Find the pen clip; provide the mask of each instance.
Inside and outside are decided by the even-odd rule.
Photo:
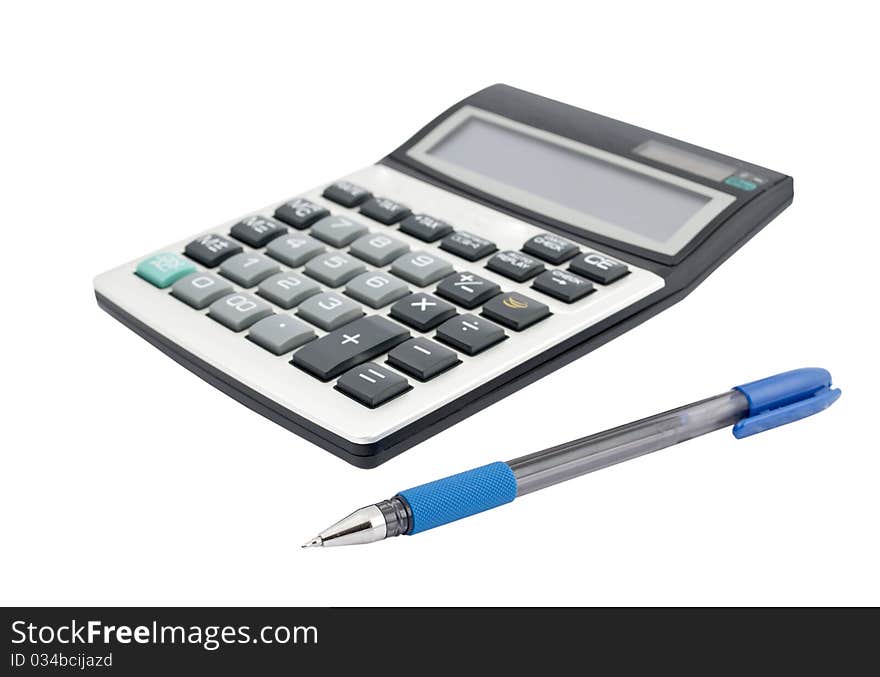
[[[805,368],[787,372],[735,387],[747,397],[749,404],[749,414],[733,426],[733,434],[738,439],[752,435],[799,420],[820,412],[833,404],[841,395],[840,389],[831,389],[831,375],[827,370],[816,368]]]

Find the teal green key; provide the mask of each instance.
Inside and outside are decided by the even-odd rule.
[[[140,262],[135,270],[137,275],[159,288],[166,288],[185,276],[196,271],[196,266],[180,255],[168,252],[162,252]]]

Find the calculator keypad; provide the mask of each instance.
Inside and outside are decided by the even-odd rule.
[[[310,226],[317,221],[329,215],[329,210],[305,198],[296,198],[281,205],[275,210],[274,214],[275,218],[297,229],[301,230]]]
[[[257,291],[258,295],[286,310],[295,307],[306,299],[321,292],[321,287],[316,282],[296,273],[288,273],[282,272],[271,276],[262,282]]]
[[[179,280],[172,288],[172,295],[192,307],[200,310],[207,307],[216,300],[233,292],[233,286],[226,281],[210,273],[195,272]]]
[[[302,318],[326,331],[333,330],[363,316],[364,312],[360,305],[340,294],[334,293],[320,293],[302,302],[297,309],[297,315]]]
[[[583,308],[601,307],[607,294],[634,288],[632,282],[621,281],[630,269],[625,264],[528,225],[455,196],[431,197],[443,190],[425,184],[421,192],[400,191],[368,180],[342,181],[233,223],[227,230],[207,233],[137,264],[137,275],[174,298],[179,312],[206,315],[219,323],[204,334],[204,348],[195,347],[210,359],[215,345],[227,343],[210,330],[251,346],[230,365],[240,371],[250,361],[268,360],[248,380],[250,384],[280,377],[287,405],[345,436],[348,423],[331,409],[336,406],[350,418],[361,404],[392,426],[384,411],[402,412],[407,418],[425,402],[441,407],[447,394],[458,396],[479,386],[502,363],[512,367],[528,357],[531,344],[553,345],[563,338],[568,313],[585,315]],[[634,269],[645,295],[657,287],[644,284],[648,272]],[[467,210],[445,209],[445,199],[468,203]],[[386,425],[362,419],[360,430]],[[319,387],[336,401],[334,406],[313,388]],[[402,185],[422,182],[402,176]],[[409,205],[429,211],[412,214]]]
[[[375,315],[359,319],[308,344],[294,354],[292,363],[324,381],[332,379],[353,367],[381,355],[409,337],[409,332],[401,326],[381,316]]]
[[[247,218],[234,225],[230,231],[230,233],[233,237],[250,246],[259,248],[264,246],[273,239],[288,231],[286,228],[280,224],[265,217],[257,215]]]
[[[280,271],[279,264],[261,255],[249,252],[243,252],[230,258],[222,264],[219,271],[221,275],[231,280],[242,287],[249,288],[255,286],[270,276]]]
[[[436,335],[437,339],[469,355],[476,355],[507,338],[505,332],[499,327],[491,322],[471,314],[466,314],[451,319],[445,322],[438,327]]]
[[[316,223],[311,229],[312,236],[336,248],[348,245],[364,234],[368,232],[368,228],[362,223],[340,216],[327,216]]]
[[[235,293],[222,298],[211,304],[208,315],[228,328],[237,332],[246,329],[259,320],[272,314],[273,310],[269,304],[249,294]]]
[[[361,273],[366,271],[364,264],[343,253],[332,251],[313,258],[307,263],[304,269],[306,274],[327,286],[335,288],[344,284]]]
[[[184,253],[190,258],[204,266],[210,268],[216,267],[226,259],[243,251],[240,245],[224,237],[214,234],[209,234],[192,241],[185,248]]]
[[[439,296],[467,309],[473,309],[502,291],[499,285],[485,278],[469,272],[461,272],[450,275],[438,284],[436,292]]]

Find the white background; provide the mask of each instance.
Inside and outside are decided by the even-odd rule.
[[[3,255],[3,326],[0,602],[11,604],[556,604],[880,604],[878,525],[877,362],[877,191],[876,25],[856,3],[625,3],[553,3],[536,3],[182,3],[6,3],[0,13],[0,189]],[[495,81],[517,86],[794,175],[795,203],[681,303],[622,337],[372,471],[359,471],[251,412],[199,380],[97,308],[90,288],[93,275],[184,236],[372,163],[454,102]],[[299,544],[345,512],[423,481],[574,438],[725,390],[732,385],[799,366],[826,366],[845,393],[831,411],[741,442],[725,431],[522,499],[507,507],[433,532],[360,548],[301,551]]]

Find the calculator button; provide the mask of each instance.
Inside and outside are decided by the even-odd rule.
[[[426,242],[433,242],[447,235],[453,231],[453,227],[449,224],[445,222],[425,214],[409,215],[399,226],[399,230]]]
[[[370,360],[386,352],[409,337],[409,332],[399,325],[381,316],[375,315],[359,319],[306,345],[295,353],[291,363],[307,371],[323,381],[328,381],[357,365]]]
[[[537,275],[544,270],[544,264],[532,257],[517,251],[508,250],[497,253],[487,263],[487,268],[517,282],[523,282]]]
[[[547,305],[516,292],[500,294],[486,303],[482,309],[482,314],[502,325],[517,331],[521,331],[546,318],[551,314]]]
[[[409,216],[411,210],[406,206],[387,198],[381,198],[373,197],[366,201],[360,208],[361,213],[386,225],[391,225]]]
[[[272,240],[288,231],[285,227],[263,216],[256,215],[247,218],[241,221],[232,227],[230,234],[237,239],[252,247],[260,248],[264,246]]]
[[[450,304],[426,293],[415,293],[398,301],[390,308],[390,316],[422,332],[428,331],[457,314],[456,308]]]
[[[362,235],[368,232],[368,228],[364,225],[346,217],[340,216],[328,216],[315,223],[310,232],[312,236],[335,247],[342,247],[348,245]]]
[[[471,314],[466,314],[448,320],[438,327],[435,338],[469,355],[475,355],[498,343],[507,337],[504,331],[498,326],[485,319],[477,317]]]
[[[337,381],[336,388],[340,391],[368,407],[374,408],[411,389],[410,385],[404,377],[372,362],[368,362],[352,369],[347,372]]]
[[[417,337],[404,342],[393,349],[388,355],[387,362],[392,366],[422,381],[426,381],[455,366],[461,362],[457,354],[453,351],[425,338]]]
[[[171,295],[198,310],[205,308],[218,299],[233,292],[232,286],[224,280],[210,273],[201,273],[195,272],[178,281],[172,288]]]
[[[571,258],[579,252],[579,248],[571,242],[557,235],[549,233],[543,233],[529,239],[523,246],[523,251],[539,258],[551,264],[560,264]]]
[[[348,208],[355,207],[371,197],[371,193],[367,190],[352,183],[347,181],[339,181],[327,187],[322,193],[323,197],[343,206]]]
[[[339,287],[366,270],[365,266],[360,262],[340,252],[328,252],[311,259],[305,266],[304,273],[330,287]]]
[[[259,320],[273,313],[271,306],[267,303],[249,294],[235,293],[220,299],[210,305],[208,316],[234,331],[241,331],[249,327]]]
[[[377,309],[389,304],[409,294],[409,290],[405,282],[391,275],[377,271],[368,271],[352,279],[345,288],[345,293],[353,298],[366,304],[372,308]]]
[[[286,273],[282,272],[268,278],[261,283],[257,291],[258,295],[271,302],[285,309],[290,309],[302,302],[306,299],[319,293],[322,289],[316,282],[296,273]]]
[[[159,288],[166,288],[185,276],[196,271],[196,267],[190,261],[175,253],[166,252],[149,257],[138,264],[135,271],[138,276]]]
[[[469,261],[475,261],[484,257],[496,251],[497,247],[494,243],[478,236],[462,231],[458,231],[446,236],[440,244],[440,248],[457,255]]]
[[[264,318],[252,326],[247,336],[248,339],[277,356],[289,352],[315,338],[315,331],[303,322],[286,314],[278,314]]]
[[[454,269],[450,263],[423,250],[417,250],[406,254],[395,260],[390,269],[392,273],[420,287],[426,286],[452,273]]]
[[[242,252],[242,247],[236,243],[224,237],[214,234],[210,234],[201,237],[189,243],[185,248],[184,253],[189,257],[206,267],[212,268],[218,265],[231,256]]]
[[[325,292],[311,297],[300,304],[297,310],[297,315],[302,318],[326,331],[331,331],[338,328],[363,316],[363,311],[360,305],[337,293]]]
[[[490,299],[501,291],[499,285],[491,281],[469,272],[460,272],[449,276],[441,281],[436,288],[436,294],[465,308],[472,309]]]
[[[629,273],[627,265],[619,261],[595,252],[579,256],[572,260],[569,270],[601,284],[609,284]]]
[[[331,213],[325,208],[304,198],[296,198],[283,204],[276,209],[274,217],[290,225],[299,230],[305,229],[320,219],[327,216]]]
[[[352,243],[349,253],[375,266],[383,267],[389,264],[394,260],[409,250],[409,246],[401,241],[383,234],[366,234]]]
[[[307,235],[299,233],[295,233],[285,237],[278,237],[270,242],[265,251],[267,255],[291,267],[299,267],[315,256],[325,251],[325,247],[320,243]]]
[[[537,277],[533,283],[532,287],[537,290],[567,303],[578,301],[591,293],[595,290],[592,283],[577,275],[563,270],[548,270]]]
[[[246,252],[234,256],[223,263],[220,268],[220,274],[243,287],[253,287],[280,270],[278,264],[271,260],[258,254]]]

